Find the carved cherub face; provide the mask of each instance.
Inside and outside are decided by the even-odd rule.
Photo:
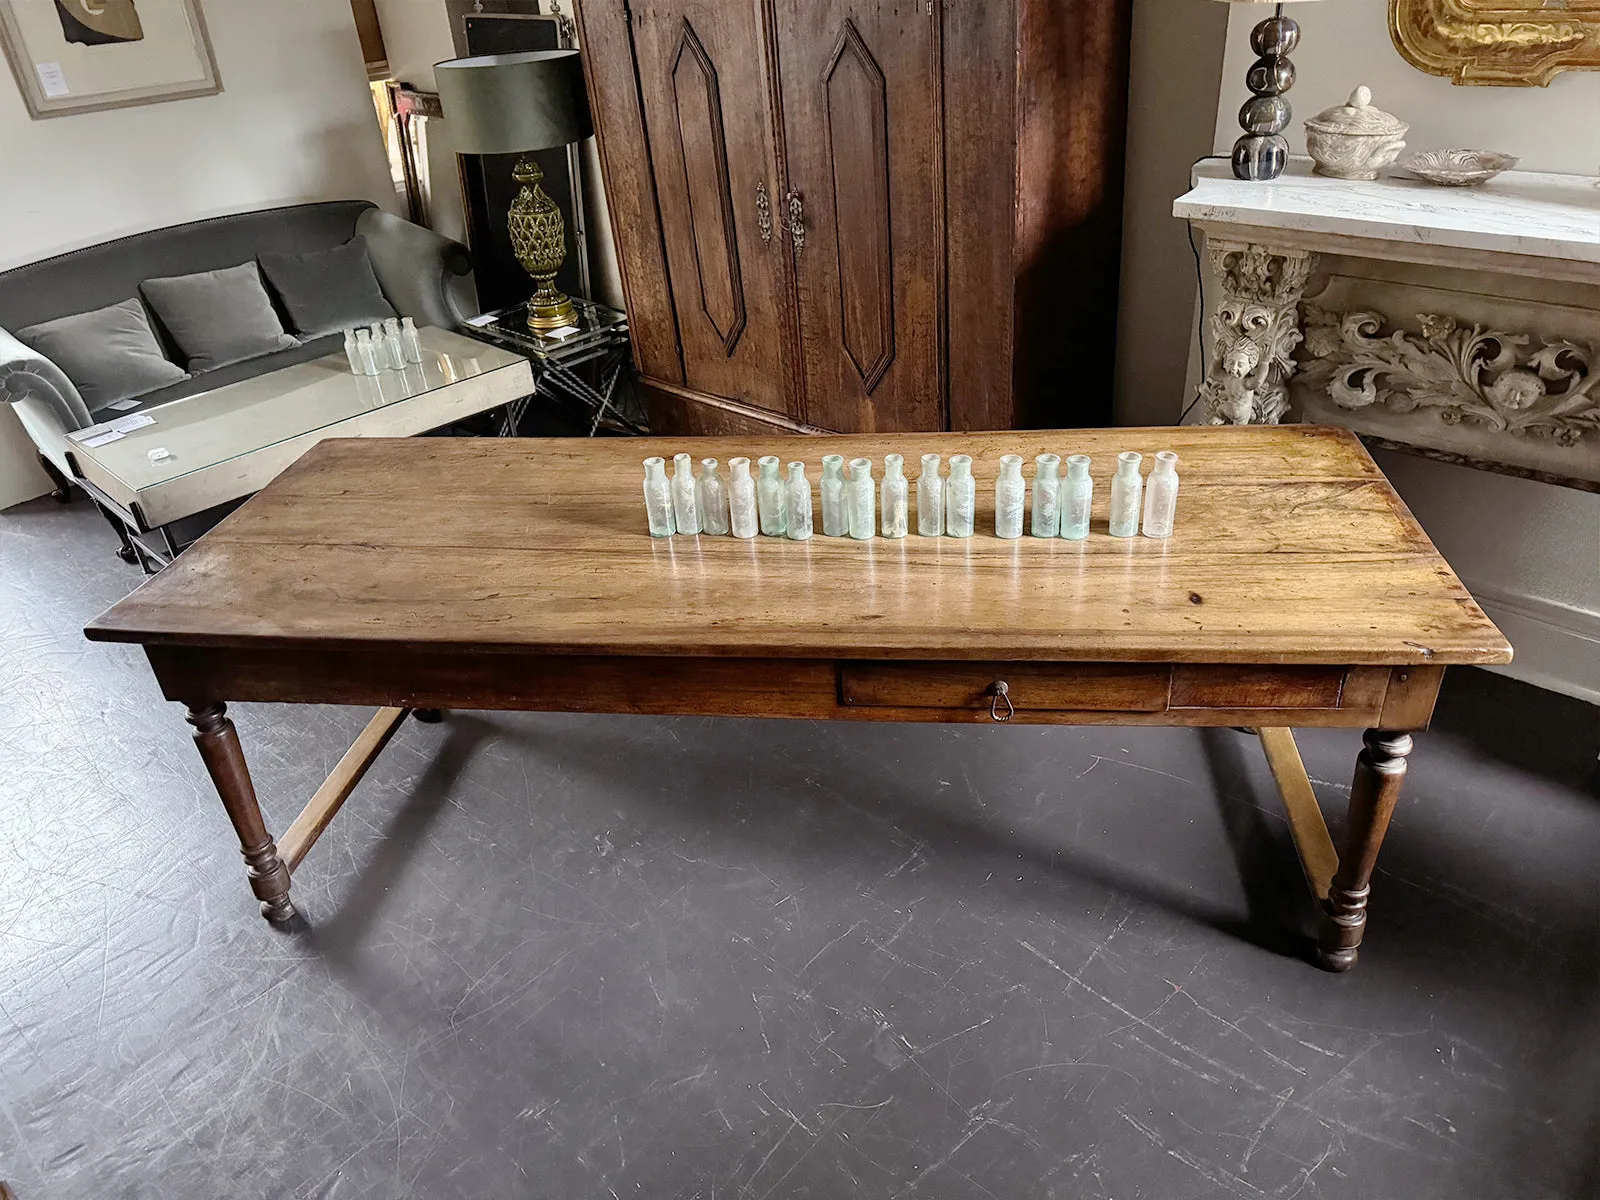
[[[1546,389],[1543,381],[1534,372],[1519,368],[1506,371],[1489,385],[1486,390],[1487,399],[1498,408],[1507,411],[1520,411],[1531,407],[1545,396]]]
[[[1242,378],[1256,369],[1261,359],[1261,349],[1253,340],[1246,338],[1237,338],[1232,340],[1224,347],[1221,361],[1224,371],[1231,376]]]

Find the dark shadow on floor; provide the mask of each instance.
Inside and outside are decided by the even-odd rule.
[[[327,919],[306,921],[305,941],[335,965],[354,964],[373,924],[381,917],[390,895],[416,851],[431,830],[458,779],[481,745],[501,732],[490,721],[470,714],[448,713],[449,735],[388,825],[375,850],[341,900],[337,909]]]

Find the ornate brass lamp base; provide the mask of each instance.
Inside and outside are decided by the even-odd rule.
[[[523,185],[508,212],[508,225],[514,251],[519,262],[535,281],[536,289],[528,304],[528,326],[534,332],[541,333],[577,323],[577,315],[571,299],[554,287],[554,278],[565,260],[565,236],[563,219],[559,208],[542,190],[543,170],[530,158],[521,158],[513,169],[513,179]]]

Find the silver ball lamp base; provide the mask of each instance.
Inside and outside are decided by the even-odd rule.
[[[1299,44],[1300,28],[1294,20],[1285,16],[1279,3],[1274,15],[1260,22],[1251,33],[1251,45],[1258,57],[1247,73],[1246,82],[1252,96],[1240,109],[1239,122],[1244,134],[1235,144],[1232,156],[1234,177],[1244,180],[1266,181],[1279,177],[1287,166],[1288,144],[1283,134],[1290,122],[1293,110],[1284,95],[1294,84],[1295,70],[1288,56]]]

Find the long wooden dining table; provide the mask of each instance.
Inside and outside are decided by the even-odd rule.
[[[1321,921],[1315,956],[1330,970],[1353,966],[1365,931],[1370,883],[1416,733],[1427,726],[1447,665],[1508,663],[1512,648],[1466,591],[1354,435],[1332,427],[1290,425],[713,439],[372,439],[323,441],[166,568],[86,627],[90,640],[142,644],[165,697],[184,705],[200,752],[239,840],[250,886],[270,921],[292,919],[291,875],[407,715],[466,709],[992,724],[1227,726],[1258,730]],[[978,483],[977,537],[912,536],[901,539],[648,536],[640,460],[680,452],[722,460],[770,453],[805,462],[814,481],[824,454],[865,457],[971,454]],[[378,714],[280,839],[268,832],[226,703],[238,701],[381,706]],[[1092,532],[1086,540],[994,537],[994,482],[1001,454],[1090,454],[1096,494]],[[1109,478],[1120,450],[1176,450],[1182,480],[1175,531],[1168,539],[1108,536]],[[1335,847],[1290,731],[1318,725],[1364,729],[1341,846]]]

